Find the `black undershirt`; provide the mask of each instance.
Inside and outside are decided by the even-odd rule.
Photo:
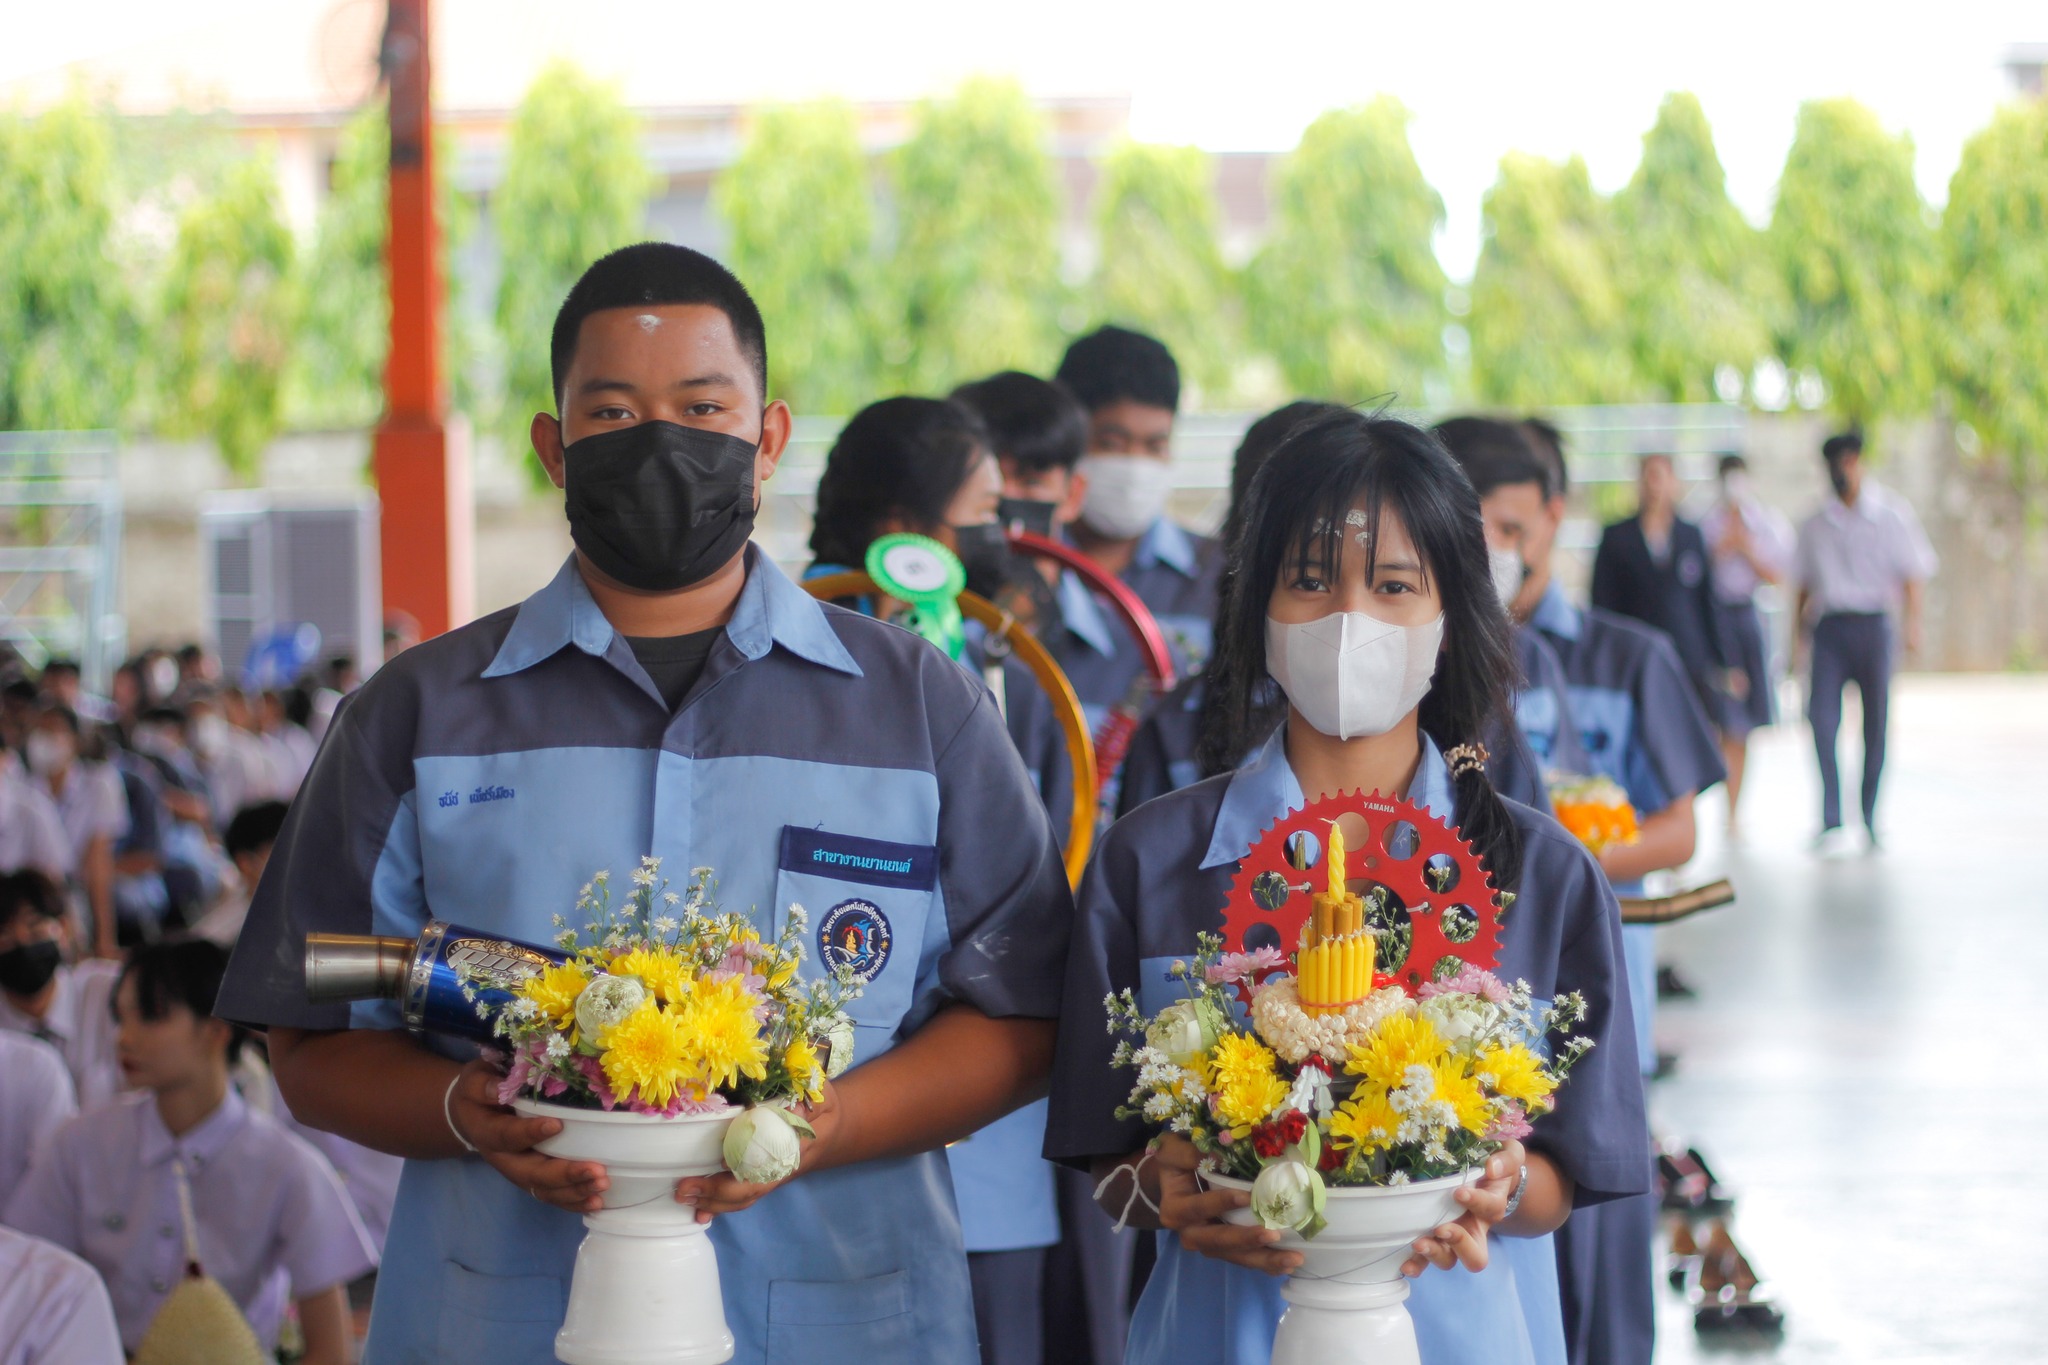
[[[672,712],[701,676],[711,652],[724,630],[721,625],[704,631],[669,637],[626,637],[628,645]]]

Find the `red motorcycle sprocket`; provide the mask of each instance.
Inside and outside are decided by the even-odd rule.
[[[1239,861],[1224,914],[1225,951],[1243,951],[1274,942],[1291,957],[1312,911],[1312,895],[1327,886],[1326,854],[1330,824],[1341,814],[1356,813],[1365,820],[1370,834],[1363,840],[1348,840],[1345,877],[1352,890],[1364,896],[1377,883],[1393,897],[1380,938],[1380,967],[1374,987],[1397,984],[1412,995],[1425,982],[1450,976],[1466,964],[1492,969],[1499,954],[1500,909],[1491,877],[1473,847],[1455,830],[1414,802],[1355,792],[1321,799],[1283,816],[1261,834]],[[1406,911],[1407,948],[1394,963],[1387,959],[1400,949],[1402,912]],[[1308,836],[1292,858],[1288,847],[1298,834]]]

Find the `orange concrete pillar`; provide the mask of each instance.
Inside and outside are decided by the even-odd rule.
[[[443,632],[469,618],[473,512],[468,483],[467,452],[449,441],[440,351],[441,284],[438,275],[438,227],[435,220],[428,0],[391,0],[383,57],[389,98],[390,155],[387,260],[391,334],[385,374],[386,408],[374,439],[373,465],[381,503],[381,565],[385,609],[405,611],[418,621],[423,639]]]

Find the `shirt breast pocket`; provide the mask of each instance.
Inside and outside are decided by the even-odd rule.
[[[815,828],[784,826],[776,885],[778,911],[793,902],[804,906],[809,920],[805,943],[805,976],[829,976],[844,966],[863,992],[848,1008],[857,1030],[856,1061],[873,1057],[889,1046],[898,1027],[914,1006],[930,916],[937,893],[937,846],[910,844],[842,834]]]

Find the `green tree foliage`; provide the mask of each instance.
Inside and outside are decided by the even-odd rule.
[[[1999,110],[1991,124],[1966,143],[1950,189],[1941,233],[1951,325],[1945,376],[1959,416],[1970,423],[1989,447],[2009,460],[2017,487],[2031,496],[2048,473],[2048,102],[2035,101]]]
[[[1095,311],[1104,319],[1159,336],[1198,384],[1216,394],[1228,386],[1237,333],[1230,274],[1219,253],[1219,219],[1210,158],[1198,148],[1151,145],[1125,141],[1111,151],[1103,164],[1095,214],[1099,253],[1092,289]]]
[[[280,215],[274,169],[268,158],[248,158],[231,167],[216,186],[189,202],[181,212],[162,290],[162,422],[167,432],[211,436],[231,471],[246,480],[256,475],[261,451],[282,425],[281,384],[294,328],[293,236]]]
[[[1646,395],[1672,401],[1695,402],[1714,399],[1715,368],[1728,364],[1745,376],[1772,351],[1767,318],[1776,281],[1765,265],[1760,237],[1730,200],[1709,125],[1697,98],[1686,92],[1668,95],[1643,143],[1643,157],[1632,180],[1615,197],[1613,207],[1619,247],[1619,273],[1635,367]]]
[[[950,99],[924,103],[912,135],[893,157],[898,227],[890,277],[901,317],[888,359],[898,381],[913,392],[942,392],[962,381],[1008,367],[1043,369],[1057,346],[1059,293],[1057,233],[1061,202],[1042,121],[1019,86],[1005,80],[970,80]]]
[[[1931,347],[1938,341],[1930,322],[1936,251],[1928,214],[1913,179],[1913,149],[1909,138],[1887,134],[1871,111],[1851,99],[1831,99],[1802,105],[1767,237],[1789,299],[1778,342],[1787,364],[1817,372],[1828,390],[1828,406],[1839,416],[1857,422],[1918,411],[1928,396]]]
[[[525,451],[532,414],[554,409],[549,352],[551,325],[571,285],[596,258],[646,235],[646,206],[654,181],[642,154],[639,123],[615,89],[559,59],[542,70],[515,109],[508,132],[504,177],[490,204],[500,252],[495,318],[506,367],[501,429],[511,451]]]
[[[728,261],[760,305],[770,338],[771,392],[803,411],[845,414],[874,398],[879,356],[874,324],[875,227],[867,157],[860,144],[855,112],[843,102],[766,109],[754,118],[740,155],[714,186],[715,206],[728,227]]]
[[[383,404],[383,371],[389,340],[389,297],[384,250],[388,233],[389,135],[385,107],[381,100],[364,108],[341,129],[329,194],[322,205],[311,248],[303,264],[304,304],[285,387],[285,410],[293,424],[330,427],[364,426],[378,420]],[[441,133],[436,140],[435,178],[444,298],[441,318],[444,365],[459,407],[473,406],[469,374],[478,346],[473,321],[457,311],[457,285],[448,256],[466,238],[474,219],[468,205],[453,189],[453,141]]]
[[[115,244],[117,217],[122,207],[113,122],[80,92],[32,119],[0,112],[0,428],[111,428],[123,417],[135,390],[137,313]]]
[[[1444,220],[1444,203],[1423,177],[1408,141],[1408,112],[1392,97],[1383,96],[1362,107],[1326,113],[1313,122],[1277,174],[1272,237],[1250,266],[1247,293],[1254,340],[1277,359],[1292,391],[1351,401],[1391,392],[1408,402],[1422,402],[1426,382],[1444,373],[1445,278],[1433,250],[1433,236]]]
[[[1472,285],[1469,324],[1473,387],[1480,400],[1520,408],[1626,401],[1638,391],[1627,343],[1627,318],[1617,278],[1610,207],[1593,191],[1585,163],[1576,156],[1561,164],[1512,152],[1501,161],[1499,177],[1483,199],[1483,242]]]

